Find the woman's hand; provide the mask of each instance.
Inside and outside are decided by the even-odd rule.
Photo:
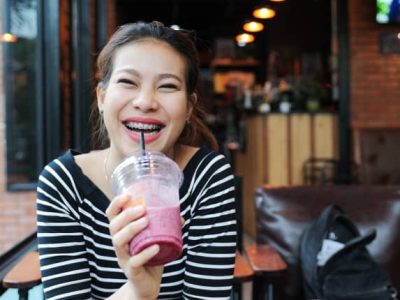
[[[163,266],[145,267],[144,264],[157,254],[159,250],[159,245],[150,246],[132,257],[129,252],[129,244],[132,238],[135,236],[148,225],[148,220],[145,212],[145,208],[143,204],[132,206],[128,204],[131,199],[129,195],[126,194],[116,197],[112,200],[106,212],[110,225],[110,231],[113,245],[115,249],[119,264],[128,279],[129,293],[132,299],[155,299],[158,297],[163,270]]]

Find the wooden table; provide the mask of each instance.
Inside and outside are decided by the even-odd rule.
[[[33,251],[24,256],[6,275],[3,280],[3,286],[6,288],[17,288],[19,295],[19,300],[28,299],[28,291],[33,287],[41,283],[41,275],[40,268],[39,255],[37,251]]]

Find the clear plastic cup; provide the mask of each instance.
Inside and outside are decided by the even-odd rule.
[[[182,172],[176,163],[161,152],[151,151],[143,151],[135,153],[127,158],[117,166],[112,175],[110,182],[112,191],[117,195],[124,193],[128,193],[132,196],[128,206],[134,206],[140,204],[144,204],[146,208],[149,225],[134,237],[130,243],[130,251],[131,255],[135,255],[151,245],[156,244],[160,245],[160,250],[158,254],[145,264],[148,266],[160,265],[174,260],[180,256],[182,252],[182,227],[180,215],[179,188],[183,180],[183,176]]]

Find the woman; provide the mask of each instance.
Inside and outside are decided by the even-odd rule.
[[[195,89],[198,75],[198,58],[194,43],[187,33],[173,30],[157,22],[146,23],[138,22],[120,27],[98,56],[98,68],[100,79],[97,89],[97,106],[103,123],[99,131],[108,133],[109,146],[105,149],[82,154],[70,150],[45,167],[39,178],[37,193],[38,245],[40,257],[45,299],[228,299],[231,291],[236,243],[236,229],[233,178],[231,167],[223,156],[210,149],[216,143],[212,135],[201,121],[201,111],[197,104]],[[180,207],[182,220],[183,253],[181,257],[165,266],[145,267],[145,263],[160,251],[158,245],[154,245],[133,256],[128,255],[128,242],[148,224],[145,206],[122,209],[129,199],[129,195],[115,196],[110,192],[109,179],[116,166],[132,151],[139,149],[139,135],[143,130],[147,149],[161,151],[177,162],[184,174],[184,181],[180,189]]]

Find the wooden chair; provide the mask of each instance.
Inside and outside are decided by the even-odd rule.
[[[19,299],[24,300],[28,299],[28,293],[30,289],[41,283],[41,275],[40,270],[39,255],[37,251],[33,251],[26,254],[6,275],[3,280],[3,286],[6,288],[14,288],[18,289]]]
[[[248,262],[246,256],[241,254],[238,250],[237,250],[235,259],[234,276],[233,291],[233,295],[232,296],[233,300],[238,300],[242,299],[242,285],[243,283],[252,281],[254,276],[254,272],[252,268]]]
[[[249,244],[245,246],[247,256],[251,267],[254,273],[253,288],[253,300],[259,299],[272,300],[276,294],[273,289],[276,284],[275,279],[282,277],[287,268],[287,264],[285,262],[275,249],[268,245]],[[280,299],[277,296],[276,299]]]
[[[262,284],[266,278],[272,283],[274,277],[279,276],[286,270],[287,266],[281,257],[274,248],[263,245],[246,245],[243,241],[242,207],[242,178],[239,176],[235,176],[235,180],[237,220],[238,237],[237,242],[238,251],[236,253],[234,275],[233,296],[234,300],[241,299],[242,293],[242,284],[246,282],[253,282],[253,299],[257,299],[260,294],[266,299],[271,300],[273,299],[273,285],[269,284],[264,288]]]
[[[243,252],[243,236],[242,213],[242,178],[239,176],[235,176],[235,196],[236,204],[237,226],[237,248],[235,260],[234,276],[233,291],[233,296],[232,294],[234,300],[240,300],[242,297],[242,283],[253,281],[254,272],[249,263]]]

